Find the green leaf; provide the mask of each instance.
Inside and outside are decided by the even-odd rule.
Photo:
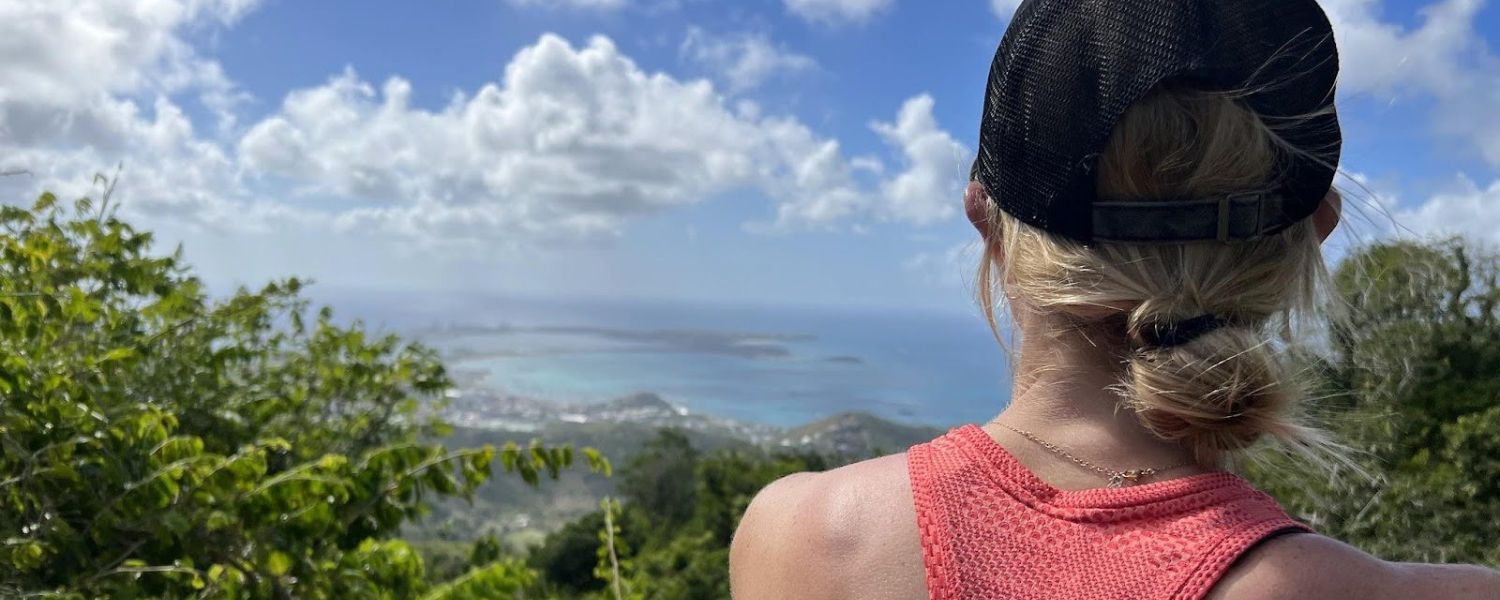
[[[139,353],[134,348],[124,347],[111,349],[101,357],[98,362],[101,363],[125,360],[136,357]]]
[[[54,207],[59,199],[51,192],[43,192],[34,203],[31,210],[36,213],[42,213],[46,212]]]
[[[293,564],[293,559],[286,553],[279,551],[272,551],[266,559],[266,569],[273,575],[278,577],[286,575],[290,570]]]

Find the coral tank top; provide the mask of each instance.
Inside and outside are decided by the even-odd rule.
[[[1237,558],[1261,540],[1279,533],[1309,529],[1288,516],[1272,498],[1233,474],[1216,472],[1122,488],[1063,491],[1046,484],[976,425],[966,425],[908,451],[908,464],[931,600],[1052,599],[1183,599],[1203,597]]]

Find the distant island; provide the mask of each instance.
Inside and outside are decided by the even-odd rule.
[[[594,404],[564,404],[472,388],[454,393],[441,414],[447,421],[464,429],[544,438],[551,442],[595,445],[589,442],[566,439],[580,431],[597,430],[606,426],[637,427],[653,431],[668,428],[691,432],[706,441],[709,448],[722,447],[738,443],[769,448],[793,448],[840,455],[864,455],[876,450],[898,450],[941,434],[942,428],[900,424],[863,412],[855,411],[840,413],[811,423],[789,428],[695,413],[685,407],[672,404],[654,392],[641,392]]]
[[[786,344],[815,341],[817,336],[806,334],[780,333],[760,333],[695,329],[668,329],[646,330],[590,326],[448,325],[415,331],[415,337],[431,341],[443,340],[445,347],[452,340],[470,336],[501,336],[535,334],[570,337],[600,342],[590,350],[601,352],[677,352],[734,356],[748,358],[784,358],[792,355]],[[469,360],[493,357],[530,356],[575,353],[578,349],[479,350],[456,346],[444,350],[444,358],[451,361]]]
[[[736,448],[768,450],[809,451],[850,460],[897,452],[942,434],[945,428],[897,423],[863,412],[844,412],[795,427],[786,428],[695,413],[648,391],[594,404],[568,405],[471,388],[455,393],[441,413],[456,429],[446,442],[458,448],[543,438],[547,443],[596,447],[618,465],[623,465],[662,428],[683,431],[698,450],[706,452]],[[468,539],[486,533],[495,533],[515,548],[534,543],[565,523],[597,509],[598,499],[614,492],[615,480],[574,471],[565,472],[560,480],[533,489],[507,478],[498,478],[479,490],[472,503],[451,501],[439,504],[428,517],[405,533],[411,537]]]

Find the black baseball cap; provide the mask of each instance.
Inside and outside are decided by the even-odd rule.
[[[1330,22],[1315,0],[1024,0],[1016,12],[992,62],[981,125],[979,151],[971,173],[1003,211],[1032,226],[1085,243],[1097,240],[1130,243],[1236,242],[1274,234],[1313,214],[1331,187],[1343,142],[1334,103],[1338,58]],[[1278,170],[1269,188],[1245,190],[1216,197],[1135,199],[1128,201],[1097,197],[1097,159],[1126,108],[1164,83],[1212,91],[1242,91],[1241,101],[1265,121],[1273,125],[1286,146],[1279,149]]]

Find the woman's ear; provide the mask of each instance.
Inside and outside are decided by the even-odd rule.
[[[990,220],[991,210],[989,205],[991,201],[983,185],[976,181],[970,181],[966,189],[964,199],[966,216],[972,224],[978,231],[983,239],[990,240]]]
[[[1337,189],[1331,188],[1313,215],[1314,223],[1320,242],[1326,241],[1337,228],[1341,220],[1342,204],[1342,198]]]

